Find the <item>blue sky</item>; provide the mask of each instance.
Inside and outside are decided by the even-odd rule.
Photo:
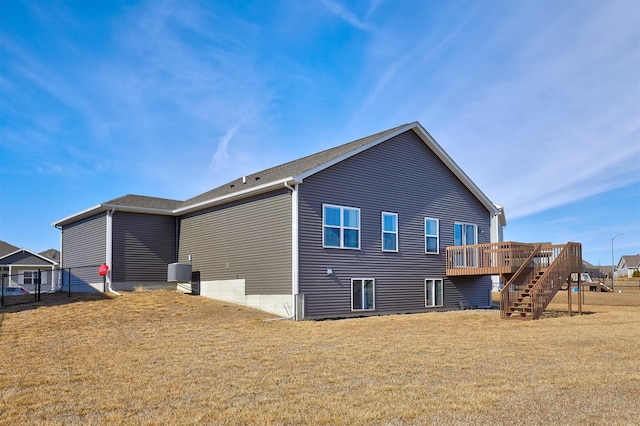
[[[640,1],[386,1],[280,1],[75,1],[1,1],[0,6],[0,240],[36,251],[59,247],[59,232],[50,223],[94,205],[129,193],[184,200],[238,177],[408,122],[419,121],[491,200],[504,205],[508,221],[504,239],[519,241],[583,242],[583,257],[593,264],[611,264],[611,239],[615,234],[615,256],[640,253]]]

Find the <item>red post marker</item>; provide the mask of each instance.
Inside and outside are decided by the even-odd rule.
[[[102,264],[99,269],[99,275],[104,277],[105,276],[107,275],[109,268],[110,267],[106,264]]]

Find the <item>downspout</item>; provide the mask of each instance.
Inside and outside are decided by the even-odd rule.
[[[291,191],[292,199],[291,198],[292,210],[291,216],[292,220],[292,251],[291,255],[292,263],[292,307],[293,311],[290,319],[298,319],[298,313],[297,304],[299,300],[299,282],[298,278],[299,272],[299,266],[298,262],[299,258],[298,233],[298,185],[292,186],[285,181],[284,186]]]
[[[120,296],[121,294],[114,290],[111,286],[112,282],[111,278],[112,270],[112,225],[113,215],[115,211],[115,208],[111,208],[111,209],[107,211],[106,232],[106,263],[109,267],[107,274],[106,280],[107,284],[107,291],[108,291],[117,295]]]
[[[56,284],[56,292],[62,290],[62,280],[64,275],[63,270],[64,265],[63,262],[63,227],[59,225],[54,225],[54,227],[60,231],[60,252],[59,267],[58,269],[59,271]],[[60,284],[60,286],[57,285]]]

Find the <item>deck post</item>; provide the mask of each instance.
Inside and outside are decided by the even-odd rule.
[[[582,315],[582,303],[583,291],[581,279],[581,273],[578,273],[578,311],[579,315]]]
[[[571,317],[572,315],[572,295],[571,297],[572,289],[572,285],[571,276],[569,276],[568,281],[568,316]]]

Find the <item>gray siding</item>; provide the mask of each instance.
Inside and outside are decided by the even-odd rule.
[[[299,198],[300,246],[299,269],[300,292],[305,294],[305,317],[331,317],[402,312],[421,312],[436,308],[424,308],[425,293],[424,282],[426,278],[444,278],[444,309],[457,309],[460,301],[469,305],[487,305],[491,283],[490,277],[470,278],[452,280],[446,277],[445,264],[445,247],[453,245],[453,225],[455,221],[476,224],[482,232],[478,235],[479,243],[489,242],[490,214],[482,204],[411,130],[307,178],[300,186]],[[322,247],[322,203],[361,208],[361,250],[326,249]],[[351,278],[375,278],[375,311],[352,313],[351,308]],[[399,225],[399,253],[381,252],[381,211],[397,213]],[[440,254],[428,255],[424,253],[424,217],[440,219]],[[327,276],[326,267],[331,267],[335,274]]]
[[[200,271],[202,281],[237,279],[245,279],[246,295],[263,294],[291,294],[292,283],[291,274],[292,263],[291,238],[291,195],[288,190],[283,190],[255,197],[181,218],[180,223],[179,252],[179,262],[187,262],[188,255],[192,255],[192,271]]]
[[[63,227],[62,232],[62,259],[64,268],[101,264],[106,260],[106,212],[87,219]]]
[[[96,266],[106,262],[106,213],[103,213],[63,227],[62,232],[62,268],[71,268],[64,272],[65,286],[71,284],[73,291],[93,291],[85,284],[98,284],[102,282],[102,278],[98,274],[98,270]]]
[[[167,281],[167,265],[176,262],[176,217],[134,213],[115,212],[113,216],[112,231],[112,278],[113,282],[142,281]]]

